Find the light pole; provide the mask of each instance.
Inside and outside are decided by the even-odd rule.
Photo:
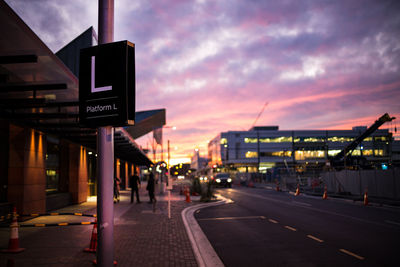
[[[113,233],[114,223],[113,195],[114,157],[114,149],[113,142],[114,130],[112,126],[107,126],[98,128],[98,134],[97,138],[98,148],[98,170],[99,174],[98,185],[97,211],[98,217],[98,225],[99,237],[97,251],[97,262],[98,266],[113,266],[114,250],[114,237]],[[99,0],[98,21],[99,44],[110,43],[114,41],[114,0]]]
[[[163,195],[165,191],[165,187],[163,179],[163,175],[161,175],[161,178],[159,187],[160,191],[160,195]],[[163,147],[163,140],[161,137],[161,161],[163,161],[163,152],[164,154]],[[172,129],[173,131],[176,130],[176,126],[164,126],[161,128],[166,129]],[[169,139],[168,141],[168,160],[167,165],[168,173],[169,175]],[[169,176],[168,177],[169,179]],[[169,180],[168,181],[169,183]]]

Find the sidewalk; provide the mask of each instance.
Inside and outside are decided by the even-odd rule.
[[[176,192],[171,192],[171,219],[168,219],[168,211],[167,192],[162,196],[158,195],[156,190],[157,205],[154,213],[152,204],[147,203],[149,198],[143,184],[140,193],[141,204],[130,203],[130,191],[121,191],[121,202],[114,204],[114,256],[119,266],[198,266],[182,219],[181,213],[184,208],[200,203],[195,200],[191,203],[185,203],[185,197]],[[0,253],[0,266],[41,266],[93,266],[92,262],[97,256],[93,253],[87,253],[82,251],[89,246],[94,225],[74,225],[72,226],[33,227],[19,227],[19,237],[20,247],[27,249],[19,254],[8,254]],[[23,224],[95,221],[93,217],[60,215],[39,217],[23,222]],[[58,212],[78,212],[90,214],[96,214],[96,201],[70,206],[56,211]],[[0,228],[0,250],[8,247],[10,228]]]

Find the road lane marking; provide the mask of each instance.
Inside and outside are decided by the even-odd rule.
[[[307,235],[307,237],[321,243],[324,242],[324,241],[318,238],[311,235]]]
[[[297,229],[289,226],[286,226],[284,227],[292,231],[297,231]]]
[[[391,220],[386,220],[385,222],[390,224],[394,224],[395,225],[400,226],[400,223],[399,222],[389,221]]]
[[[294,205],[298,205],[310,207],[313,205],[306,203],[296,201],[292,201],[292,203],[296,204]]]
[[[242,217],[225,217],[209,218],[201,218],[197,219],[198,221],[217,220],[232,220],[249,219],[266,219],[266,217],[264,216],[246,216]]]
[[[248,196],[256,198],[265,200],[269,200],[271,202],[279,203],[284,204],[290,206],[296,206],[301,207],[305,209],[312,210],[318,212],[341,217],[350,219],[361,222],[375,225],[382,226],[386,228],[391,228],[392,230],[395,226],[393,225],[381,223],[376,222],[363,219],[347,215],[320,209],[314,207],[310,207],[301,205],[295,205],[291,202],[284,201],[272,198],[244,192],[237,190],[235,191],[239,194],[248,195]]]
[[[360,260],[364,260],[365,258],[354,253],[344,249],[342,249],[338,250],[346,254],[354,257]]]
[[[272,219],[268,219],[271,223],[278,224],[278,221]]]

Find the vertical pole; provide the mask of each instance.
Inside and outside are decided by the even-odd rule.
[[[171,203],[170,197],[172,186],[171,182],[172,182],[170,178],[171,177],[170,174],[170,141],[169,139],[167,144],[168,146],[167,148],[168,156],[167,160],[168,174],[167,180],[168,184],[168,218],[171,219]]]
[[[98,148],[98,196],[97,200],[98,230],[97,265],[103,267],[108,266],[113,266],[114,252],[113,228],[114,210],[113,202],[114,150],[113,142],[114,133],[112,125],[98,128],[97,140]],[[114,0],[99,0],[98,21],[99,44],[103,44],[113,42],[114,36]]]
[[[260,149],[259,132],[257,129],[257,180],[258,178],[260,166]]]

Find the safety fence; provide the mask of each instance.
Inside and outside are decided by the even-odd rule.
[[[369,196],[396,199],[400,199],[400,168],[393,168],[395,169],[383,170],[345,170],[338,172],[335,171],[322,173],[322,179],[324,183],[328,187],[328,191],[339,193],[347,192],[353,195],[363,195],[367,188]]]

